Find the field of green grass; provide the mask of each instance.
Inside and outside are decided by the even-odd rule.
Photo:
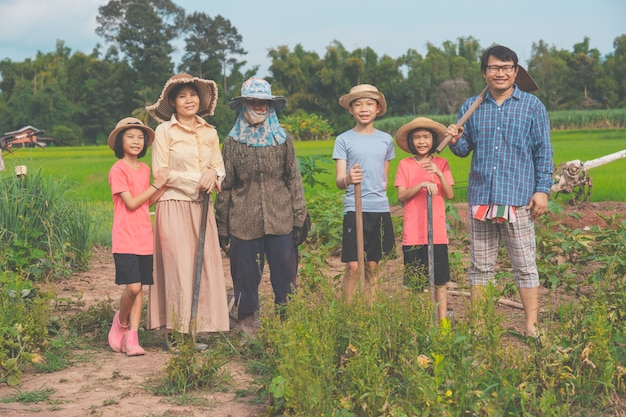
[[[109,169],[116,160],[112,151],[106,145],[97,147],[79,147],[17,148],[13,154],[5,155],[6,171],[1,175],[12,175],[16,165],[26,165],[31,173],[41,168],[42,174],[66,180],[72,194],[91,203],[109,203],[111,199],[108,178]],[[552,138],[554,153],[554,161],[557,166],[564,162],[577,159],[583,162],[626,149],[626,129],[598,129],[596,130],[578,130],[552,131]],[[626,171],[626,158],[588,171],[593,181],[593,192],[590,201],[626,201],[626,189],[623,176]],[[315,179],[322,184],[313,188],[306,187],[307,197],[311,196],[323,189],[330,191],[336,191],[334,183],[334,164],[331,157],[334,141],[296,142],[296,152],[299,157],[310,157],[315,159],[317,167],[325,172],[316,175]],[[470,158],[457,158],[447,148],[440,155],[448,160],[456,183],[454,202],[465,201]],[[396,158],[391,162],[388,196],[393,204],[398,200],[393,181],[399,160],[409,155],[396,147]],[[150,152],[143,160],[150,165]]]

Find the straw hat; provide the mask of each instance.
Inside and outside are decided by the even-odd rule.
[[[375,86],[368,84],[359,84],[359,85],[352,87],[349,93],[340,97],[339,100],[339,105],[348,110],[350,109],[350,104],[357,99],[366,98],[370,98],[375,100],[379,103],[380,109],[378,116],[382,116],[386,113],[387,107],[384,94],[378,90]]]
[[[266,80],[259,78],[250,78],[242,84],[241,91],[241,95],[232,99],[229,104],[230,110],[238,110],[241,106],[244,99],[254,99],[272,101],[273,107],[277,110],[283,109],[286,105],[286,98],[282,96],[276,96],[272,95],[271,86]]]
[[[147,138],[147,146],[151,145],[155,137],[155,132],[149,126],[143,125],[145,124],[138,119],[133,117],[128,117],[121,120],[117,123],[115,128],[110,134],[108,138],[108,144],[111,149],[115,151],[115,142],[118,135],[121,131],[132,128],[137,128],[143,130],[144,134]]]
[[[199,110],[197,115],[201,117],[213,115],[217,102],[218,95],[217,84],[212,80],[203,79],[183,73],[172,76],[166,83],[157,102],[151,105],[146,107],[146,111],[153,117],[160,122],[169,121],[175,112],[175,107],[169,100],[168,96],[172,89],[182,84],[192,83],[198,88],[200,101]]]
[[[445,137],[447,133],[447,128],[442,124],[425,117],[418,117],[400,127],[396,133],[396,142],[401,149],[408,153],[412,153],[408,145],[408,135],[413,131],[418,128],[430,130],[434,134],[433,141],[433,150],[437,147],[437,143]]]

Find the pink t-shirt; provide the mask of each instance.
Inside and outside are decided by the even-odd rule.
[[[150,186],[150,169],[147,164],[141,163],[139,169],[134,169],[120,159],[112,167],[109,174],[109,182],[112,194],[114,207],[114,215],[112,233],[112,252],[120,254],[153,255],[153,232],[149,209],[149,199],[134,211],[127,208],[120,195],[123,192],[128,191],[134,197],[140,194]]]
[[[401,186],[407,189],[413,187],[422,182],[427,181],[434,182],[438,187],[438,194],[432,198],[433,227],[433,244],[448,244],[446,225],[445,205],[440,180],[436,175],[429,173],[419,165],[414,158],[410,157],[400,161],[397,171],[394,185],[397,187]],[[404,203],[403,236],[402,245],[428,245],[427,189],[421,189],[416,195]],[[455,185],[452,176],[447,160],[434,155],[432,160],[446,178],[450,185]]]

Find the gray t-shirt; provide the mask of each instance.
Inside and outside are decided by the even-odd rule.
[[[386,184],[387,180],[384,167],[385,162],[395,158],[394,142],[391,136],[384,132],[376,130],[371,134],[361,134],[350,130],[341,134],[336,138],[332,158],[336,160],[345,160],[348,171],[355,164],[360,164],[363,174],[363,179],[361,187],[363,212],[390,212],[389,201],[386,194]],[[344,201],[344,211],[355,211],[354,186],[349,184]]]

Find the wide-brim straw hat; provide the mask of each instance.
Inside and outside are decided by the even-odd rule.
[[[182,84],[192,83],[198,88],[198,93],[200,101],[197,115],[201,117],[212,116],[216,107],[218,96],[218,91],[216,81],[194,77],[184,73],[172,76],[165,84],[160,96],[157,102],[145,108],[150,115],[160,122],[169,121],[175,112],[175,106],[169,100],[168,96],[172,89]]]
[[[241,95],[231,99],[229,106],[231,110],[237,110],[241,108],[243,100],[248,99],[266,100],[272,102],[274,109],[279,110],[283,109],[286,105],[287,101],[285,97],[272,95],[271,86],[265,79],[257,78],[248,78],[242,85],[241,90]]]
[[[526,92],[532,92],[540,89],[533,79],[524,67],[518,64],[518,71],[517,76],[515,82],[520,89]]]
[[[143,130],[144,134],[147,138],[147,146],[151,145],[155,137],[155,133],[153,129],[146,125],[140,120],[136,118],[132,117],[128,117],[121,120],[117,123],[115,128],[108,137],[108,144],[111,149],[115,151],[115,145],[116,139],[119,133],[124,130],[132,128],[137,128]]]
[[[382,116],[386,113],[387,107],[384,94],[378,90],[375,86],[368,84],[360,84],[351,88],[349,93],[340,97],[339,100],[339,105],[345,109],[349,110],[352,102],[358,99],[364,98],[368,98],[376,100],[379,103],[380,109],[378,116]]]
[[[440,141],[447,135],[447,129],[443,124],[424,117],[418,117],[405,124],[398,129],[395,136],[397,145],[403,150],[408,153],[412,153],[408,145],[408,135],[416,129],[427,129],[431,131],[437,136],[436,140]],[[435,140],[432,146],[436,147]]]

